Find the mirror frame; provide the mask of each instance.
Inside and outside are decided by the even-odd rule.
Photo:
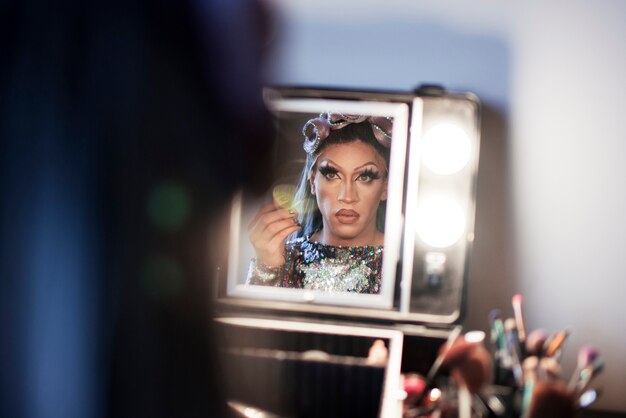
[[[388,194],[385,217],[384,253],[381,277],[380,294],[357,294],[349,292],[331,292],[302,289],[294,289],[256,285],[248,285],[241,282],[245,274],[241,266],[245,238],[242,231],[243,199],[241,193],[237,194],[233,201],[231,213],[231,227],[227,284],[226,292],[228,297],[236,297],[298,303],[385,309],[391,309],[393,305],[394,291],[397,274],[397,264],[399,260],[403,226],[402,222],[403,198],[405,167],[409,121],[409,106],[403,103],[310,98],[293,98],[273,97],[265,101],[272,114],[284,113],[299,113],[316,115],[329,110],[334,112],[389,117],[393,118],[393,127],[389,163]]]
[[[245,274],[235,264],[240,256],[242,195],[235,195],[231,209],[230,228],[230,247],[227,277],[220,270],[217,306],[221,312],[254,312],[256,316],[271,316],[288,314],[310,316],[391,324],[448,326],[460,323],[464,318],[470,254],[474,238],[475,194],[480,142],[480,100],[471,93],[451,93],[438,86],[427,85],[410,92],[352,90],[312,87],[269,87],[264,92],[265,100],[271,110],[271,102],[290,101],[301,104],[310,101],[343,102],[362,105],[368,102],[391,105],[390,109],[403,109],[407,116],[406,135],[393,146],[390,166],[395,172],[389,182],[392,189],[387,208],[385,228],[385,259],[383,269],[384,296],[379,298],[374,295],[358,295],[352,300],[326,300],[323,295],[312,297],[301,289],[280,289],[285,297],[271,295],[278,288],[272,287],[250,291],[233,284]],[[442,103],[458,103],[474,110],[467,118],[476,148],[470,174],[466,180],[469,189],[467,213],[468,228],[453,261],[455,272],[448,279],[454,282],[453,294],[438,296],[437,292],[412,295],[423,291],[419,288],[424,266],[420,265],[419,257],[426,248],[417,241],[415,233],[411,229],[412,221],[410,215],[405,223],[405,215],[415,208],[416,193],[420,193],[420,153],[416,150],[424,134],[422,128],[429,123],[432,113],[430,109],[437,106],[438,101]],[[420,303],[430,298],[441,305],[433,310],[432,305]],[[387,227],[394,231],[388,235]],[[415,306],[414,300],[422,301]],[[359,302],[370,298],[367,303]],[[402,140],[402,147],[396,146]]]

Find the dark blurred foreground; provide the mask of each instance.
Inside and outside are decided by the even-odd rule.
[[[257,70],[261,65],[268,24],[266,11],[252,0],[143,2],[9,1],[0,4],[0,47],[4,63],[0,70],[1,269],[0,296],[0,417],[192,417],[223,416],[225,410],[213,355],[215,351],[210,322],[211,255],[225,244],[214,226],[216,216],[224,210],[233,191],[241,186],[262,192],[271,175],[264,160],[269,150],[270,126],[262,105]]]

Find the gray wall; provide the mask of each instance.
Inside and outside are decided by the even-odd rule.
[[[520,291],[524,298],[528,327],[555,331],[568,327],[571,331],[564,357],[565,371],[571,373],[579,347],[589,342],[599,347],[607,367],[596,383],[606,390],[595,408],[626,412],[626,324],[626,258],[623,254],[626,240],[626,163],[626,2],[618,0],[501,2],[497,1],[452,2],[396,0],[378,1],[370,0],[318,1],[271,0],[277,20],[266,79],[271,83],[408,90],[423,82],[438,82],[450,89],[473,91],[484,103],[484,126],[478,189],[476,241],[472,259],[466,327],[487,329],[487,312],[496,307],[510,315],[510,297]]]

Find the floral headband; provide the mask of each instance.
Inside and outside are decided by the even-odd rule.
[[[308,154],[313,154],[319,147],[322,141],[326,139],[330,134],[331,130],[335,130],[340,129],[350,124],[359,123],[366,121],[370,123],[374,135],[377,141],[382,145],[389,148],[391,144],[392,118],[380,116],[372,116],[356,115],[336,113],[321,113],[319,117],[308,120],[302,130],[305,139],[303,147]]]

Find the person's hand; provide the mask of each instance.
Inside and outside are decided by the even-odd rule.
[[[278,207],[273,201],[261,207],[257,214],[248,227],[249,237],[255,249],[257,261],[262,264],[269,267],[278,267],[283,265],[286,261],[284,257],[284,245],[286,237],[300,228],[297,222],[297,215],[292,211]]]

